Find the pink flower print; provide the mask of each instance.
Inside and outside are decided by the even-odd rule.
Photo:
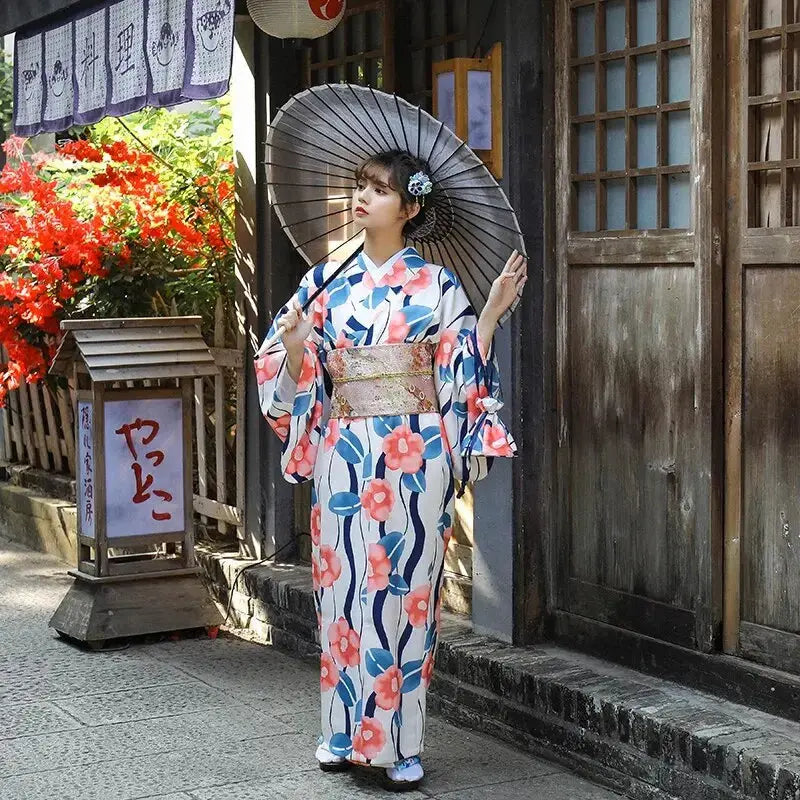
[[[439,366],[447,367],[451,362],[453,353],[458,336],[457,332],[452,330],[446,330],[441,333],[440,338],[435,355],[435,363]]]
[[[429,653],[423,664],[421,677],[423,682],[427,688],[430,684],[433,673],[433,654]]]
[[[428,616],[431,588],[429,584],[425,584],[412,591],[406,595],[403,601],[403,605],[409,619],[409,623],[414,627],[423,627],[426,623]]]
[[[325,444],[325,450],[328,451],[332,448],[335,447],[340,437],[340,428],[338,419],[334,418],[328,422],[324,440]]]
[[[339,332],[339,333],[334,343],[334,349],[343,349],[350,348],[354,346],[354,342],[351,338],[347,336],[344,330]]]
[[[334,548],[326,545],[320,547],[319,554],[319,583],[322,588],[329,588],[340,577],[342,567],[341,562]]]
[[[320,586],[319,579],[319,564],[316,556],[312,553],[311,559],[312,573],[312,583],[313,591],[315,592],[319,591]]]
[[[315,301],[312,306],[312,314],[313,326],[319,330],[323,328],[326,312],[326,306],[329,298],[329,294],[327,291],[323,291]]]
[[[427,267],[421,267],[416,273],[413,278],[405,283],[402,290],[404,294],[411,296],[415,295],[431,286],[432,281],[431,270]]]
[[[314,504],[310,513],[310,534],[312,542],[315,546],[319,546],[321,535],[321,509],[319,504]]]
[[[339,671],[332,656],[328,653],[323,653],[321,657],[320,682],[321,690],[323,692],[334,689],[338,683],[339,679]]]
[[[408,425],[399,425],[384,437],[382,448],[385,455],[386,466],[390,469],[395,470],[399,469],[405,473],[416,473],[421,469],[423,460],[424,440],[420,434],[412,431]]]
[[[488,389],[483,383],[480,386],[472,385],[467,388],[467,402],[468,418],[473,420],[482,413],[482,409],[478,406],[477,399],[486,397],[490,394]]]
[[[483,450],[483,454],[489,456],[502,456],[507,457],[513,455],[513,451],[507,438],[505,431],[499,426],[489,425],[484,429],[482,438]]]
[[[331,653],[336,663],[341,667],[353,667],[358,665],[360,661],[360,638],[357,632],[350,627],[344,617],[340,617],[337,621],[331,624],[328,631],[328,636]]]
[[[372,291],[375,287],[375,282],[370,272],[364,272],[362,279],[361,285],[366,289]]]
[[[386,589],[389,583],[389,576],[391,572],[391,562],[384,547],[379,543],[374,543],[369,545],[369,549],[367,575],[367,591],[370,592]]]
[[[385,286],[394,287],[402,284],[406,276],[406,265],[402,258],[396,261],[389,272],[384,275],[379,281],[378,286]]]
[[[304,434],[301,438],[299,442],[292,451],[287,467],[288,474],[297,474],[303,477],[310,477],[313,472],[315,457],[316,459],[317,446],[311,444],[309,438],[308,434]]]
[[[391,317],[389,326],[388,339],[388,343],[400,343],[404,342],[410,330],[410,326],[407,324],[405,315],[402,310],[397,310]]]
[[[309,349],[305,349],[300,374],[297,383],[297,391],[304,391],[311,387],[315,378],[315,369],[316,365],[314,357]]]
[[[258,386],[273,379],[277,375],[281,361],[281,354],[275,354],[271,355],[264,355],[255,360],[255,366]]]
[[[453,532],[453,528],[449,527],[443,531],[443,538],[445,550],[446,551]]]
[[[367,760],[375,759],[380,753],[386,744],[386,734],[381,724],[377,719],[370,717],[363,717],[359,727],[353,739],[353,751]]]
[[[376,697],[376,705],[385,710],[397,711],[400,707],[401,693],[401,689],[403,682],[403,676],[401,670],[396,666],[392,666],[381,675],[376,678],[374,684],[374,690]]]
[[[375,521],[386,522],[394,505],[395,500],[394,493],[390,485],[386,480],[380,479],[373,479],[362,494],[361,498],[362,506]]]
[[[288,437],[290,429],[291,414],[287,413],[276,419],[268,418],[268,422],[274,431],[283,442]]]

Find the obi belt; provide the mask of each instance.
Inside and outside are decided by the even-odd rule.
[[[332,350],[327,357],[327,370],[333,382],[330,418],[361,417],[418,414],[438,411],[438,400],[433,378],[433,360],[436,346],[429,342],[406,344],[392,344],[354,347]]]

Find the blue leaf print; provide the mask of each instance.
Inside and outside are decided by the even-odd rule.
[[[427,631],[425,643],[424,647],[425,653],[427,653],[434,648],[437,636],[436,631],[435,625],[431,625]]]
[[[408,269],[418,269],[426,266],[427,262],[420,255],[408,252],[403,258]]]
[[[372,453],[367,453],[364,459],[363,464],[363,471],[362,476],[364,480],[369,479],[372,475]]]
[[[454,379],[451,367],[449,365],[445,366],[439,366],[439,374],[440,382],[445,384],[452,383]]]
[[[393,724],[398,728],[402,727],[403,722],[402,721],[402,712],[398,709],[393,716]]]
[[[353,464],[360,463],[364,457],[364,448],[363,444],[357,435],[347,428],[340,431],[340,437],[335,448],[337,453],[346,461]]]
[[[425,332],[431,324],[433,320],[434,312],[432,308],[421,305],[411,305],[404,308],[403,312],[405,316],[406,323],[410,328],[408,336],[418,336]]]
[[[412,492],[421,493],[426,491],[426,480],[423,468],[416,473],[412,474],[404,474],[402,480],[403,485]]]
[[[336,756],[342,758],[346,758],[352,751],[352,743],[351,738],[344,733],[337,733],[332,736],[328,745],[331,752]]]
[[[339,278],[328,288],[329,296],[326,304],[326,308],[334,308],[343,305],[350,298],[351,287],[350,283],[346,280]]]
[[[353,680],[343,672],[340,672],[339,682],[336,688],[337,693],[346,707],[353,707],[358,700]]]
[[[461,418],[465,418],[467,415],[467,407],[466,403],[454,402],[453,405],[453,410],[456,415]]]
[[[436,458],[441,454],[442,446],[441,432],[438,426],[430,426],[421,430],[421,435],[425,444],[425,449],[423,453],[423,458],[427,460]]]
[[[300,416],[306,413],[310,407],[312,400],[312,394],[308,392],[306,393],[296,395],[293,406],[292,416]]]
[[[368,593],[366,586],[361,592],[360,598],[363,605],[367,605]]]
[[[369,332],[369,329],[363,329],[359,330],[354,330],[352,334],[349,336],[353,341],[356,346],[362,345],[364,342]]]
[[[373,677],[378,677],[394,665],[394,659],[390,651],[382,648],[372,648],[366,651],[365,660],[367,673]]]
[[[337,332],[332,323],[330,319],[326,319],[323,327],[324,333],[326,340],[330,342],[334,342],[338,337]]]
[[[354,720],[357,725],[361,721],[363,714],[363,700],[360,698],[355,707],[354,716]]]
[[[378,416],[373,419],[373,426],[376,433],[381,436],[384,437],[393,431],[398,426],[402,424],[402,418],[399,416]]]
[[[362,299],[362,304],[369,309],[375,309],[386,300],[389,292],[389,287],[387,286],[375,288],[366,298]]]
[[[385,549],[393,570],[397,569],[399,561],[404,549],[405,543],[404,533],[401,531],[396,531],[388,534],[381,538],[379,542]]]
[[[414,691],[420,685],[422,673],[423,663],[422,659],[406,662],[401,669],[403,676],[403,682],[401,692],[404,694]]]
[[[396,573],[391,575],[389,581],[388,589],[391,594],[398,596],[402,596],[409,593],[410,589],[404,578]]]
[[[331,496],[329,503],[329,509],[338,516],[347,517],[352,516],[360,510],[361,506],[360,498],[355,493],[347,492],[339,492]]]
[[[438,531],[440,536],[444,536],[444,531],[452,526],[452,520],[449,514],[444,513],[440,519],[438,525]]]

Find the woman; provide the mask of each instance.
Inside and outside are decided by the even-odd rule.
[[[484,478],[493,456],[513,456],[516,446],[496,414],[503,403],[492,343],[497,322],[511,306],[527,280],[525,259],[513,252],[477,320],[456,274],[445,267],[426,263],[404,240],[421,226],[430,225],[436,189],[428,177],[428,165],[405,152],[392,150],[369,159],[357,170],[352,212],[365,234],[364,251],[323,292],[306,315],[300,307],[340,264],[328,263],[308,271],[291,301],[278,313],[269,335],[283,328],[283,337],[256,358],[261,410],[283,442],[282,469],[287,480],[297,483],[314,478],[311,518],[313,580],[321,643],[322,735],[316,755],[322,770],[346,769],[351,762],[384,768],[389,789],[404,790],[416,787],[424,776],[419,756],[423,749],[426,690],[431,678],[438,631],[444,554],[452,531],[455,481]]]

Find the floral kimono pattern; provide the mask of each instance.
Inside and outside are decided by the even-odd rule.
[[[301,371],[296,384],[289,374],[281,341],[259,353],[255,363],[262,412],[283,443],[282,467],[285,478],[294,484],[313,479],[311,520],[313,585],[322,647],[320,679],[322,734],[333,753],[360,763],[387,766],[423,751],[425,727],[425,696],[432,674],[440,620],[440,595],[445,551],[452,532],[455,480],[478,480],[487,474],[493,456],[512,457],[517,448],[497,414],[502,404],[499,376],[492,346],[487,354],[477,339],[475,314],[454,272],[425,262],[413,248],[406,248],[378,267],[363,252],[313,303],[313,330],[306,342]],[[333,349],[396,343],[428,342],[435,345],[433,371],[439,410],[430,413],[329,419],[330,383],[325,361]],[[302,280],[296,296],[302,305],[339,265],[331,263],[312,268]],[[288,308],[287,304],[276,317],[270,336]]]

